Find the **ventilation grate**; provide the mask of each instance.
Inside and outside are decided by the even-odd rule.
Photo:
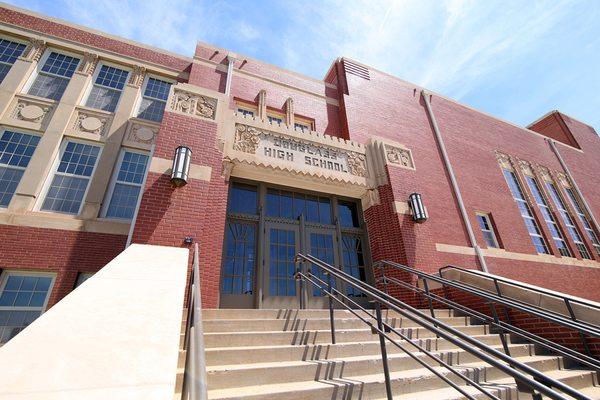
[[[371,80],[370,79],[369,69],[367,67],[351,62],[347,60],[344,60],[344,68],[346,73],[348,74],[352,74],[367,80]]]

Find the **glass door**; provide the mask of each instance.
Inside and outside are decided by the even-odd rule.
[[[339,260],[336,243],[336,234],[335,229],[330,229],[307,227],[305,232],[306,244],[305,253],[309,254],[317,258],[335,268],[338,268]],[[328,307],[328,298],[324,292],[318,287],[311,285],[307,288],[308,294],[308,308],[324,308]],[[329,278],[324,272],[322,268],[312,265],[310,265],[311,271],[315,278],[314,280],[326,290]],[[339,283],[332,276],[332,287],[339,287]]]
[[[294,278],[296,266],[294,262],[295,255],[300,251],[300,243],[299,226],[290,224],[273,222],[267,222],[265,228],[265,267],[264,272],[262,308],[298,308],[299,304],[297,293],[297,282]]]

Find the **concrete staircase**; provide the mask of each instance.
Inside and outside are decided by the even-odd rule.
[[[227,310],[203,309],[209,399],[289,400],[314,399],[348,400],[353,399],[386,399],[385,389],[378,337],[361,321],[346,310],[335,310],[337,344],[331,344],[328,310]],[[530,395],[518,392],[514,380],[499,370],[481,362],[477,358],[411,321],[391,312],[387,316],[388,322],[452,365],[457,366],[471,378],[482,383],[502,399],[529,399]],[[387,343],[394,399],[462,399],[462,395],[395,346]],[[565,368],[562,357],[535,354],[532,344],[509,343],[511,355],[544,373],[577,389],[591,398],[600,399],[600,389],[595,372]],[[488,326],[470,325],[467,318],[454,316],[451,310],[437,310],[436,318],[502,351],[499,335],[490,332]],[[478,398],[488,398],[409,345],[405,345],[414,355],[430,364]],[[180,389],[185,358],[182,351],[178,381]]]

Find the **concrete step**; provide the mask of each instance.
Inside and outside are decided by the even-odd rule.
[[[229,320],[221,319],[204,319],[203,326],[205,333],[216,332],[240,332],[263,331],[295,331],[318,330],[325,330],[330,329],[330,318],[295,318],[293,319],[233,319]],[[366,323],[358,318],[341,318],[339,317],[334,320],[336,329],[358,329],[366,327]],[[401,328],[416,327],[420,326],[419,324],[406,318],[389,317],[386,322],[393,327]],[[437,319],[443,323],[453,326],[465,326],[469,321],[463,317],[441,317]],[[370,322],[376,325],[376,320],[371,319]]]
[[[264,362],[279,362],[303,360],[326,360],[339,358],[380,354],[380,345],[377,337],[373,336],[372,340],[368,341],[339,343],[334,344],[282,345],[227,347],[216,347],[205,350],[207,366],[226,365],[249,364]],[[416,343],[430,351],[458,349],[455,345],[444,339],[435,338],[417,339]],[[500,335],[494,334],[475,335],[474,338],[490,346],[501,346]],[[386,347],[389,354],[402,353],[400,349],[388,342]],[[406,348],[416,351],[413,346],[407,345]],[[406,343],[400,339],[399,343]]]
[[[383,373],[376,374],[298,382],[290,382],[274,384],[265,384],[261,381],[255,381],[254,385],[227,389],[209,389],[209,399],[226,399],[243,398],[247,400],[277,400],[281,399],[292,400],[310,399],[353,400],[381,399],[385,398],[385,387]],[[393,395],[399,397],[441,389],[447,388],[447,384],[426,369],[414,369],[402,371],[394,371],[390,373]],[[593,380],[590,372],[574,371],[552,371],[558,364],[557,357],[541,356],[523,357],[519,361],[525,362],[537,368],[545,369],[548,376],[555,376],[561,381],[589,386],[593,386]],[[488,384],[495,386],[498,390],[503,392],[501,398],[507,398],[507,394],[515,391],[514,380],[505,376],[502,372],[482,363],[475,363],[461,366],[472,377],[476,376],[489,378]],[[434,368],[449,379],[462,385],[464,381],[444,368]],[[429,400],[435,398],[428,395]]]
[[[252,364],[222,365],[207,368],[208,384],[210,389],[221,389],[242,386],[250,386],[259,380],[263,384],[273,384],[281,382],[297,382],[315,380],[343,379],[359,375],[368,375],[382,373],[381,354],[375,354],[324,360],[317,360],[277,362],[264,362]],[[477,357],[463,350],[453,350],[433,353],[452,366],[480,362]],[[389,355],[388,360],[390,371],[399,371],[424,368],[421,364],[403,352]],[[531,345],[510,345],[511,353],[514,357],[530,357]],[[411,352],[418,360],[437,367],[440,364],[422,352]],[[558,366],[556,362],[545,364],[553,369]],[[495,349],[502,351],[500,346]]]
[[[331,333],[329,329],[327,330],[287,331],[230,332],[212,332],[204,334],[206,348],[218,347],[247,346],[282,345],[291,344],[301,345],[323,343],[331,343]],[[371,341],[377,337],[368,329],[361,329],[336,329],[336,341],[341,343],[346,342]],[[402,328],[398,330],[408,337],[414,339],[436,337],[432,332],[423,328]],[[489,333],[487,326],[459,326],[454,328],[468,335],[481,335]]]
[[[302,310],[296,309],[203,309],[202,314],[203,320],[224,319],[287,319],[310,318],[329,318],[329,309],[306,309]],[[347,310],[334,310],[334,316],[337,318],[355,318],[354,314]],[[453,317],[453,310],[445,309],[434,310],[436,317]],[[400,314],[394,311],[382,310],[383,317],[401,317]],[[430,315],[429,309],[419,309],[425,314]]]

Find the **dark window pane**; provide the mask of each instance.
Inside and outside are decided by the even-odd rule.
[[[285,218],[293,219],[294,218],[293,213],[293,196],[291,192],[286,192],[282,191],[281,194],[281,202],[280,217]]]
[[[326,224],[330,224],[332,223],[331,212],[331,207],[330,200],[327,198],[319,198],[319,210],[320,222]]]
[[[266,215],[272,217],[280,217],[280,198],[279,191],[274,189],[268,189],[266,199]]]
[[[257,214],[257,188],[253,186],[236,183],[232,185],[230,192],[229,206],[228,211],[236,213],[251,214]]]
[[[338,208],[339,218],[341,226],[346,227],[359,227],[358,214],[357,210],[356,203],[354,203],[343,201],[338,201]]]
[[[320,222],[319,215],[319,205],[318,198],[315,196],[307,196],[306,201],[306,220],[312,222]]]

